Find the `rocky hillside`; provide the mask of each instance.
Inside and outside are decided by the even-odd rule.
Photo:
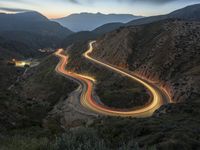
[[[154,81],[157,81],[168,90],[172,97],[175,102],[180,102],[184,101],[188,99],[194,98],[199,96],[199,88],[200,82],[199,78],[200,70],[200,22],[187,22],[175,20],[166,20],[164,21],[156,22],[151,24],[140,26],[135,26],[123,28],[117,30],[106,35],[102,38],[98,40],[93,53],[92,54],[95,58],[101,59],[107,62],[127,69],[144,77]]]

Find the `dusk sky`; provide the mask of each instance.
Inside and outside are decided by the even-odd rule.
[[[86,12],[90,12],[94,13],[99,12],[108,14],[109,13],[115,13],[130,14],[148,16],[154,15],[165,14],[177,9],[180,8],[193,4],[200,3],[200,0],[0,0],[0,12],[12,13],[32,10],[37,11],[43,14],[49,18],[57,18],[69,15],[70,14],[75,13]]]

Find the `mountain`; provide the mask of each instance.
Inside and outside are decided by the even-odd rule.
[[[73,14],[63,18],[53,20],[68,28],[71,30],[76,32],[81,31],[89,31],[93,30],[98,27],[108,23],[112,23],[117,22],[125,23],[136,19],[141,18],[141,16],[136,16],[128,14],[107,14],[109,15],[98,13],[94,14],[90,13],[82,13],[78,14]]]
[[[0,32],[7,31],[23,31],[35,33],[43,35],[54,36],[60,36],[62,37],[71,34],[72,32],[66,28],[62,27],[62,26],[55,22],[50,21],[45,17],[37,12],[24,12],[26,13],[10,14],[0,14],[0,18],[1,22],[0,27]]]
[[[59,24],[55,22],[53,22],[49,20],[38,12],[23,12],[25,13],[9,14],[0,14],[0,18],[1,22],[0,27],[0,35],[4,40],[5,41],[0,43],[0,47],[13,50],[9,44],[7,43],[17,43],[21,45],[25,48],[20,49],[20,53],[24,51],[28,55],[27,50],[33,51],[29,53],[31,54],[30,55],[34,54],[32,52],[37,50],[41,48],[46,48],[50,47],[54,48],[58,46],[61,40],[62,40],[67,36],[73,33],[73,32],[68,29],[63,27]],[[17,51],[17,47],[15,50]]]
[[[155,16],[138,19],[132,21],[128,23],[119,23],[121,22],[109,23],[105,24],[97,28],[90,32],[89,31],[85,32],[79,32],[74,34],[76,35],[71,35],[66,38],[62,41],[62,46],[66,47],[73,43],[77,42],[81,41],[77,39],[81,39],[85,41],[87,40],[91,40],[92,38],[96,39],[97,37],[107,33],[110,32],[114,31],[114,30],[122,28],[127,26],[138,25],[146,24],[156,22],[160,20],[172,19],[175,18],[183,20],[193,21],[197,21],[200,20],[200,8],[199,10],[200,4],[196,4],[196,5],[189,6],[179,10],[177,10],[169,14],[165,15]]]
[[[140,25],[150,23],[157,21],[166,19],[170,19],[171,17],[171,19],[175,18],[180,19],[191,21],[196,21],[200,20],[200,4],[196,4],[194,5],[188,6],[184,8],[177,10],[171,13],[166,15],[154,16],[143,18],[135,20],[132,21],[126,24],[126,25],[130,26],[128,25]]]

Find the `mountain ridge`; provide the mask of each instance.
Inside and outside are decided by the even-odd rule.
[[[135,19],[141,18],[143,16],[136,16],[129,14],[111,14],[93,13],[81,13],[77,14],[72,14],[66,17],[55,19],[52,20],[55,21],[68,28],[75,32],[82,31],[91,31],[98,27],[99,27],[107,23],[120,22],[125,23]]]
[[[174,11],[168,14],[164,15],[160,15],[147,17],[141,18],[134,20],[131,21],[127,23],[113,23],[111,28],[111,23],[105,24],[99,27],[92,31],[97,32],[95,31],[99,32],[97,33],[102,32],[102,34],[113,31],[116,29],[118,29],[120,27],[130,26],[137,25],[141,25],[151,23],[162,20],[169,19],[174,19],[191,20],[200,20],[200,15],[197,14],[200,14],[200,4],[194,4],[196,5],[191,5]]]
[[[126,26],[135,25],[140,25],[155,22],[153,21],[157,21],[167,19],[172,19],[174,18],[179,19],[195,21],[196,20],[200,20],[200,15],[197,14],[200,14],[200,4],[195,4],[193,5],[187,6],[183,8],[176,10],[168,14],[164,15],[152,16],[148,17],[135,20],[131,21],[126,24]]]

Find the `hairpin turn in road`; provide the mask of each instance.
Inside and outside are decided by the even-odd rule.
[[[93,49],[93,45],[96,41],[93,41],[89,43],[89,48],[83,55],[85,58],[94,63],[102,66],[110,70],[120,74],[129,78],[141,84],[150,92],[152,96],[152,100],[150,104],[141,107],[133,110],[124,110],[113,109],[106,106],[97,102],[93,96],[93,92],[95,84],[95,79],[91,77],[67,71],[65,68],[67,63],[68,63],[68,57],[63,54],[62,55],[63,51],[64,50],[60,49],[54,54],[60,58],[60,61],[55,70],[59,73],[76,81],[82,86],[82,92],[80,98],[80,104],[84,107],[98,114],[103,115],[117,116],[126,117],[147,117],[152,115],[154,111],[164,104],[170,102],[170,98],[168,94],[164,92],[161,88],[155,84],[149,82],[139,77],[128,73],[118,68],[106,63],[91,57],[90,54],[92,53]]]

